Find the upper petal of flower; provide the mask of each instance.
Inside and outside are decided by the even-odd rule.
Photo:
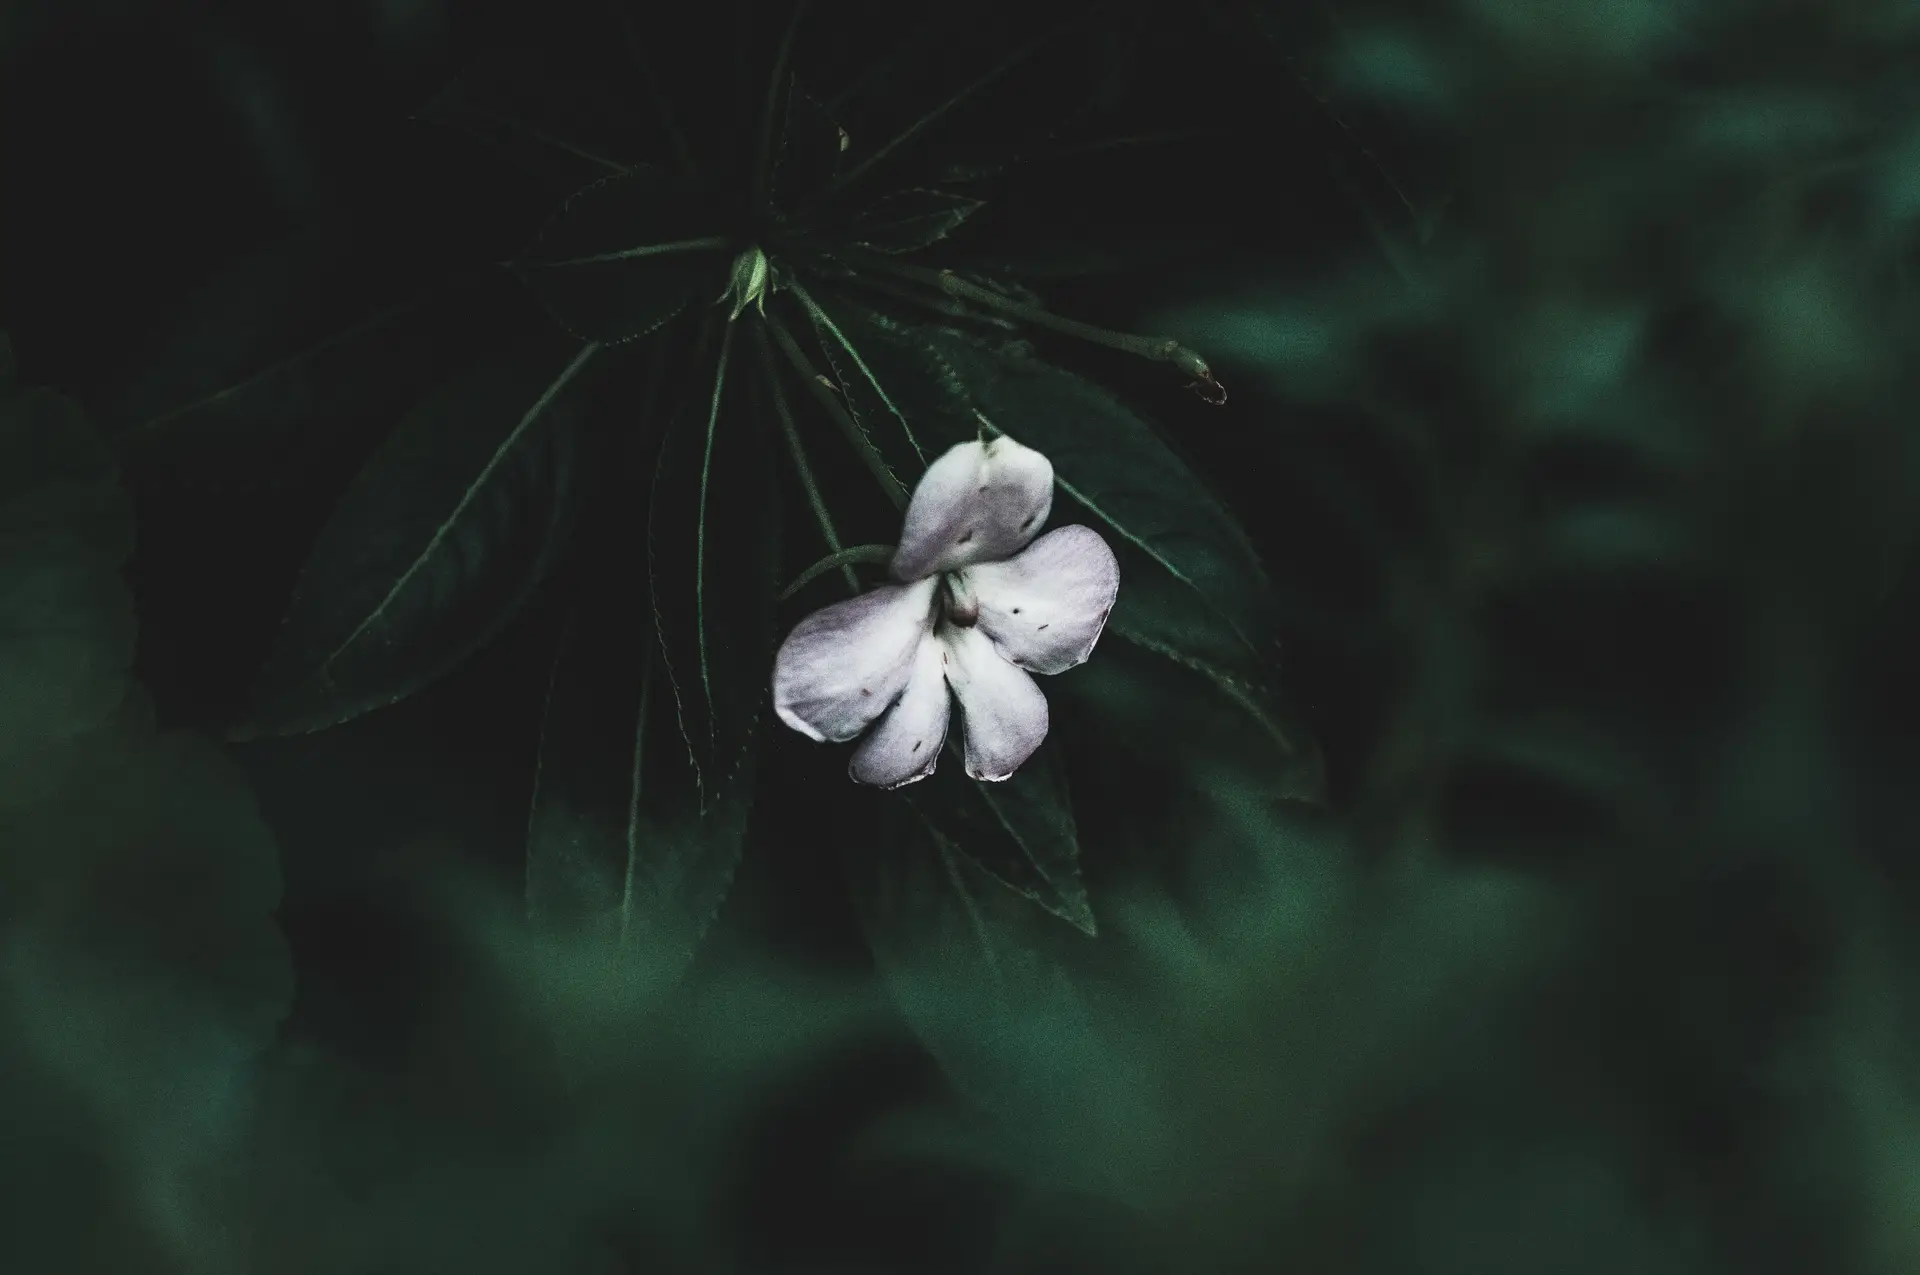
[[[1008,779],[1044,741],[1050,723],[1046,699],[1027,673],[1006,661],[992,642],[979,628],[943,626],[940,632],[946,678],[960,701],[963,717],[967,774],[974,779],[994,781]]]
[[[1091,653],[1115,601],[1119,580],[1118,562],[1104,539],[1089,527],[1071,524],[1048,532],[1010,560],[973,566],[962,573],[978,604],[978,624],[1011,663],[1033,672],[1054,675],[1084,662]]]
[[[1011,556],[1033,539],[1050,511],[1053,495],[1053,468],[1045,456],[1002,435],[989,441],[957,444],[929,466],[910,499],[892,569],[897,580],[915,580],[979,562],[994,561]]]
[[[904,693],[857,748],[849,766],[849,774],[856,782],[893,789],[932,775],[948,731],[951,698],[943,672],[942,655],[945,648],[938,638],[928,631],[916,649],[912,671]]]
[[[919,641],[930,629],[936,580],[928,580],[906,585],[887,585],[813,613],[795,627],[775,655],[772,692],[777,716],[789,726],[815,740],[845,741],[857,735],[901,696],[907,685]]]

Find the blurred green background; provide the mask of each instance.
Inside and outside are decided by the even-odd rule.
[[[567,608],[547,585],[456,669],[409,699],[321,733],[225,743],[338,493],[432,368],[538,317],[489,281],[610,148],[646,153],[757,119],[789,6],[589,0],[12,0],[0,22],[0,676],[0,1268],[12,1272],[1241,1272],[1920,1272],[1920,1026],[1915,1026],[1920,475],[1912,250],[1920,231],[1920,7],[1902,0],[1449,0],[1445,3],[813,4],[792,61],[861,145],[1035,40],[1037,50],[922,141],[950,175],[1000,155],[955,249],[1103,328],[1173,335],[1206,356],[1230,397],[1210,406],[1166,366],[1033,331],[1037,350],[1135,404],[1247,530],[1278,601],[1279,648],[1263,654],[1314,777],[1197,674],[1115,640],[1047,689],[1098,936],[1074,931],[841,775],[844,760],[784,732],[766,742],[741,866],[689,973],[667,936],[616,944],[528,923],[521,898],[550,645]],[[877,925],[841,860],[878,854],[895,899],[966,898]],[[864,481],[857,458],[821,448],[822,485]],[[891,534],[879,504],[847,515],[850,540]]]

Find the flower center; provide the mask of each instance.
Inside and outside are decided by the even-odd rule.
[[[943,607],[947,621],[956,627],[967,628],[974,626],[979,619],[979,603],[963,572],[951,572],[942,577]]]

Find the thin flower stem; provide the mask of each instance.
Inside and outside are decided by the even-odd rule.
[[[894,259],[884,254],[861,251],[845,253],[867,267],[935,288],[944,294],[1009,315],[1024,322],[1152,360],[1168,362],[1199,381],[1215,385],[1212,372],[1202,356],[1172,338],[1151,337],[1119,332],[1061,316],[968,281],[949,269],[936,269]]]
[[[789,453],[815,519],[831,555],[841,554],[842,547],[830,514],[809,463],[790,408],[765,328],[755,327],[755,343],[761,357],[762,366]],[[818,563],[779,596],[783,600],[818,573]],[[842,564],[841,571],[850,592],[857,592],[860,585],[850,565]]]
[[[859,274],[850,281],[857,286],[888,297],[932,310],[952,318],[980,321],[987,318],[966,306],[957,298],[946,295],[930,295],[922,289],[914,288],[892,280]],[[1012,327],[1012,323],[1000,319],[1003,326]]]
[[[859,585],[851,570],[851,563],[885,563],[891,561],[896,552],[895,546],[875,545],[852,546],[838,550],[808,567],[778,595],[777,600],[784,602],[818,577],[837,567],[844,572],[853,591],[858,592]]]
[[[907,499],[907,489],[891,471],[858,423],[808,358],[786,326],[775,315],[767,314],[763,319],[774,342],[816,399],[840,428],[850,444],[897,508],[904,509]]]

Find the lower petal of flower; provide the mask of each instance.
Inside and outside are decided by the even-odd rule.
[[[856,749],[848,773],[855,781],[883,788],[896,788],[932,775],[949,728],[950,696],[942,665],[944,645],[930,633],[919,644],[905,692]]]
[[[960,702],[963,718],[967,775],[975,779],[993,781],[1008,779],[1033,753],[1048,734],[1049,714],[1046,699],[1028,674],[1007,661],[981,629],[943,626],[939,635],[946,678]]]

